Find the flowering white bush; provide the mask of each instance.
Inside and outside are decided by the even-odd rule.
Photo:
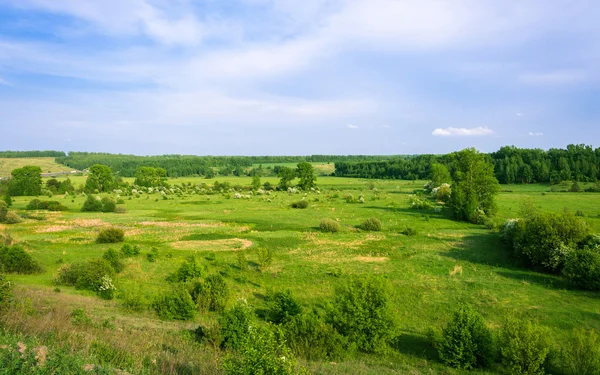
[[[427,209],[431,208],[431,203],[426,199],[424,199],[416,195],[410,195],[409,198],[410,207],[416,209]]]
[[[243,196],[239,193],[235,193],[233,196],[234,199],[241,199],[242,197]]]
[[[444,183],[439,186],[431,190],[431,195],[437,199],[439,201],[444,201],[444,202],[449,200],[451,193],[451,188],[449,184],[445,183]]]
[[[293,187],[289,187],[288,189],[288,193],[293,194],[298,194],[299,192],[297,188]]]
[[[100,281],[100,284],[97,291],[100,297],[104,299],[108,299],[109,300],[114,298],[114,294],[116,290],[116,288],[113,283],[112,279],[108,276],[104,275]]]
[[[519,218],[516,218],[512,219],[507,219],[503,225],[500,234],[501,238],[508,243],[510,243],[513,241],[516,228],[516,226],[520,220]]]
[[[359,204],[360,203],[364,203],[365,201],[365,199],[363,195],[361,194],[358,199]]]

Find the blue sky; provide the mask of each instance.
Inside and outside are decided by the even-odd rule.
[[[391,154],[444,153],[469,147],[491,152],[504,145],[541,148],[564,147],[570,143],[600,144],[600,25],[597,21],[600,5],[597,0],[447,0],[0,0],[0,150],[49,149],[144,154],[253,155],[276,154]]]

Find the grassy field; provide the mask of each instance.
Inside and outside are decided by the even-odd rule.
[[[275,193],[246,199],[235,199],[221,195],[190,195],[163,200],[156,194],[125,198],[126,213],[81,213],[84,196],[53,197],[70,208],[65,212],[28,212],[32,218],[15,225],[0,225],[0,232],[6,231],[44,266],[45,272],[38,275],[9,275],[17,286],[16,293],[23,301],[6,321],[11,330],[39,337],[51,337],[50,333],[60,331],[66,341],[84,355],[94,355],[90,343],[101,339],[132,353],[131,369],[143,368],[143,353],[151,353],[165,361],[164,371],[175,373],[216,373],[220,354],[181,333],[216,319],[214,314],[201,314],[192,322],[167,322],[159,320],[149,308],[133,313],[122,304],[123,296],[134,296],[149,302],[159,293],[168,289],[166,278],[190,255],[196,255],[210,272],[224,275],[233,293],[229,303],[243,297],[255,308],[262,309],[267,288],[291,289],[306,310],[322,308],[332,300],[334,287],[346,277],[355,274],[382,274],[393,284],[393,308],[399,324],[397,349],[383,356],[357,355],[340,362],[302,362],[316,374],[458,374],[462,372],[444,367],[427,343],[426,334],[429,327],[442,328],[460,303],[471,303],[483,314],[491,328],[497,328],[506,315],[522,315],[549,328],[559,343],[575,327],[600,329],[599,293],[571,291],[560,277],[525,270],[509,257],[497,234],[480,226],[450,220],[448,212],[420,211],[409,208],[409,195],[423,186],[424,181],[382,181],[319,177],[320,193],[309,193],[305,199],[311,203],[305,210],[290,209],[290,203],[300,200],[304,194]],[[117,300],[102,301],[91,293],[60,286],[60,294],[54,291],[53,276],[62,264],[101,256],[106,249],[120,247],[94,243],[99,229],[117,225],[125,230],[127,243],[141,246],[142,255],[126,260],[126,270],[116,278]],[[498,200],[498,222],[517,216],[521,202],[528,199],[536,206],[549,211],[580,211],[596,232],[600,231],[600,194],[550,192],[550,187],[542,185],[503,185]],[[265,246],[274,252],[274,263],[264,272],[237,268],[237,252],[245,251],[251,264],[257,261],[255,249]],[[170,180],[174,184],[228,182],[232,185],[250,185],[251,178],[228,177],[215,179],[185,178]],[[97,325],[90,327],[74,326],[69,319],[70,311],[83,307]],[[343,231],[335,234],[321,233],[317,227],[322,218],[332,218],[342,225]],[[356,227],[369,216],[379,218],[385,228],[380,232],[364,232]],[[22,213],[31,197],[16,197],[13,208]],[[157,262],[148,262],[145,255],[154,246],[161,254]],[[364,195],[365,203],[346,203],[346,194]],[[417,229],[417,236],[405,236],[400,233],[408,227]],[[176,370],[179,363],[187,363],[191,372]],[[74,186],[84,183],[83,177],[74,177]]]
[[[54,157],[41,157],[37,158],[0,158],[0,177],[9,177],[12,170],[28,165],[33,166],[38,166],[42,169],[42,173],[63,172],[71,171],[73,169],[64,165],[56,163]]]

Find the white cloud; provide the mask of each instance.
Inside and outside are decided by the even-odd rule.
[[[438,136],[485,136],[495,134],[492,130],[486,127],[479,127],[468,129],[464,128],[447,127],[449,128],[438,128],[433,131],[431,135]]]
[[[524,116],[524,114],[519,112],[515,114],[517,115],[516,116],[520,117]]]
[[[358,129],[359,127],[357,125],[349,124],[346,126],[350,129]]]
[[[534,136],[538,137],[539,136],[543,136],[543,133],[539,132],[529,132],[529,134],[528,132],[529,136]]]

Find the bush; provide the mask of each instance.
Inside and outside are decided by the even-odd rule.
[[[156,298],[152,305],[153,308],[161,319],[170,320],[192,320],[195,314],[196,307],[189,292],[183,284],[179,284],[170,291]]]
[[[226,375],[244,375],[267,374],[288,375],[306,373],[303,369],[299,368],[294,357],[290,351],[282,340],[277,340],[274,334],[269,329],[262,327],[251,327],[246,338],[243,343],[235,354],[231,354],[224,358],[223,366]]]
[[[153,247],[147,255],[147,258],[149,262],[154,262],[158,259],[159,255],[159,250],[155,247]]]
[[[335,233],[340,231],[341,229],[341,225],[336,221],[332,219],[326,218],[321,220],[319,227],[322,232],[331,233]]]
[[[246,271],[248,268],[248,262],[246,256],[246,252],[241,250],[238,250],[236,254],[238,267],[239,267],[241,271]]]
[[[237,349],[241,348],[249,335],[250,331],[250,326],[253,325],[254,319],[254,315],[252,311],[245,300],[238,300],[232,308],[224,312],[219,318],[219,322],[221,326],[221,331],[223,339],[221,346],[227,349]]]
[[[6,213],[6,214],[3,221],[0,221],[6,224],[15,224],[19,223],[23,221],[21,217],[15,213],[11,211],[10,211]]]
[[[29,274],[40,273],[42,269],[38,262],[33,259],[30,254],[25,251],[22,247],[16,245],[10,246],[0,245],[0,272],[12,273]]]
[[[167,277],[167,281],[174,282],[185,282],[201,277],[204,272],[204,267],[197,262],[194,256],[190,256],[178,269],[175,273],[172,274]]]
[[[533,375],[544,374],[544,364],[551,349],[552,344],[547,330],[528,320],[522,320],[508,319],[500,332],[499,345],[501,362],[504,369],[511,374],[518,375]]]
[[[0,201],[0,223],[2,223],[4,222],[9,211],[8,210],[8,206],[4,201]]]
[[[589,235],[590,231],[585,221],[573,215],[566,213],[560,214],[541,212],[532,214],[528,217],[517,222],[513,239],[513,248],[517,255],[521,256],[532,265],[542,267],[548,271],[559,272],[574,249],[578,248]]]
[[[1,272],[0,275],[0,312],[8,307],[10,301],[12,297],[12,283],[6,279],[6,278]]]
[[[123,257],[127,257],[125,258],[131,257],[135,255],[134,248],[134,247],[129,244],[123,244],[120,251]]]
[[[390,307],[390,292],[391,288],[388,281],[380,277],[370,277],[365,278],[354,277],[336,288],[334,301],[327,314],[327,319],[339,333],[347,337],[351,343],[356,343],[358,350],[365,352],[377,352],[384,348],[387,340],[392,337],[395,323]]]
[[[293,202],[291,205],[292,208],[301,209],[305,209],[309,206],[309,202],[305,200],[299,200],[301,201]]]
[[[213,311],[222,312],[226,305],[229,295],[229,289],[224,279],[221,275],[209,275],[203,282],[196,283],[196,284],[191,294],[193,299],[197,304],[200,310],[207,311]]]
[[[84,289],[98,292],[102,283],[102,279],[106,276],[112,279],[115,277],[115,271],[107,260],[103,259],[95,259],[85,262],[77,262],[61,266],[58,271],[54,279],[54,282],[59,285],[64,285],[75,286],[76,289]]]
[[[579,289],[596,291],[600,290],[600,247],[586,247],[583,249],[579,249],[573,252],[567,259],[562,272],[566,279],[573,285]]]
[[[103,207],[102,204],[101,200],[97,197],[92,195],[88,195],[86,200],[83,205],[81,209],[82,212],[101,212]]]
[[[410,236],[414,236],[418,234],[418,230],[412,227],[406,227],[402,232],[403,235]]]
[[[106,275],[101,278],[97,291],[98,295],[102,298],[108,300],[110,300],[114,298],[114,294],[116,290],[111,278]]]
[[[113,249],[109,249],[104,253],[102,258],[109,262],[112,268],[114,269],[116,273],[120,273],[124,270],[125,266],[121,260],[121,259],[118,252]]]
[[[101,230],[96,240],[96,243],[118,243],[124,241],[124,230],[117,228],[109,228]]]
[[[580,186],[576,180],[572,185],[569,190],[569,192],[581,192],[582,190]]]
[[[112,198],[108,197],[104,197],[101,201],[102,207],[102,212],[115,212],[116,210],[116,204],[114,200]]]
[[[274,323],[279,324],[283,323],[287,320],[301,313],[302,309],[300,305],[293,296],[291,291],[287,290],[275,292],[269,290],[266,295],[267,309],[266,315],[268,320]]]
[[[582,329],[574,329],[572,338],[561,352],[561,364],[567,374],[574,375],[595,375],[600,374],[600,340],[594,330],[586,331]]]
[[[32,199],[26,207],[26,210],[39,210],[60,211],[67,211],[68,208],[57,201],[42,201],[38,199]]]
[[[258,248],[256,249],[258,261],[258,267],[261,272],[265,270],[266,268],[272,264],[273,259],[273,255],[271,250],[266,248]]]
[[[381,231],[382,229],[382,224],[380,220],[376,218],[369,218],[363,222],[360,226],[360,229],[367,231]]]
[[[334,329],[332,325],[327,323],[318,315],[314,312],[296,315],[286,320],[282,327],[285,339],[291,350],[297,355],[310,360],[322,360],[327,359],[332,360],[344,358],[347,354],[348,348],[348,340]]]
[[[493,345],[492,334],[485,324],[483,317],[469,306],[462,306],[454,314],[452,319],[443,331],[439,347],[439,351],[440,359],[447,365],[461,369],[470,369],[478,367],[485,367],[492,363],[493,355]]]

